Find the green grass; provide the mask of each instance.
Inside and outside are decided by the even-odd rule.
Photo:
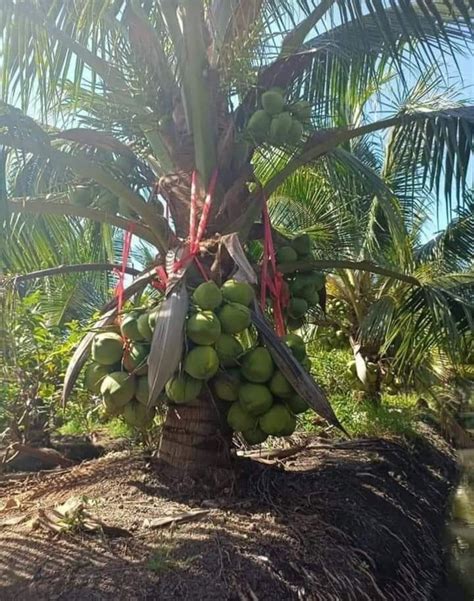
[[[417,437],[416,424],[420,413],[416,407],[414,395],[404,395],[385,397],[379,407],[369,402],[357,400],[348,395],[330,395],[331,404],[338,418],[351,436],[358,437],[383,437],[396,435],[408,438]],[[315,427],[313,423],[314,415],[311,411],[302,416],[301,423],[304,430],[309,431],[314,431]]]
[[[374,406],[371,402],[360,399],[360,392],[355,389],[353,379],[347,369],[347,364],[352,358],[350,351],[336,349],[331,351],[318,349],[315,345],[311,345],[308,353],[312,362],[312,374],[327,393],[332,406],[338,418],[349,433],[356,437],[380,437],[396,435],[411,438],[416,436],[416,424],[419,417],[419,411],[416,406],[417,394],[382,395],[382,403],[378,406]],[[301,417],[301,426],[308,431],[314,431],[314,413],[309,412]]]
[[[135,435],[133,429],[129,426],[121,419],[117,417],[104,422],[97,421],[95,422],[86,422],[82,419],[78,418],[71,418],[56,430],[60,435],[69,436],[79,436],[88,435],[95,431],[100,431],[112,438],[131,438]]]

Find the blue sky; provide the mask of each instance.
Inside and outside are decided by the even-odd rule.
[[[474,100],[474,56],[461,56],[457,58],[461,76],[451,58],[449,62],[450,69],[452,76],[456,82],[456,86],[459,86],[459,93],[462,98]],[[446,226],[447,218],[446,204],[441,202],[437,212],[433,207],[433,213],[431,221],[426,227],[425,231],[428,238],[441,229]],[[471,181],[471,186],[474,186],[474,173],[471,165],[469,177]]]

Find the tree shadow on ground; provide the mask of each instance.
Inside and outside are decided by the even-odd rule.
[[[111,538],[103,536],[62,536],[54,540],[41,534],[14,533],[0,538],[0,599],[42,600],[175,599],[297,600],[306,599],[326,601],[397,599],[430,599],[440,570],[439,532],[453,468],[444,455],[426,448],[417,450],[422,461],[413,466],[413,455],[400,445],[375,441],[356,441],[345,446],[307,450],[285,464],[286,469],[241,461],[233,488],[212,496],[212,489],[183,480],[180,485],[137,458],[95,462],[96,474],[87,476],[80,469],[74,484],[56,486],[60,496],[85,490],[103,500],[97,509],[100,518],[112,525],[133,530],[133,538]],[[144,519],[179,513],[206,506],[210,513],[194,522],[159,530],[145,528]],[[39,499],[36,489],[29,496]]]

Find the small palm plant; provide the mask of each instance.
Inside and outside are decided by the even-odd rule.
[[[44,0],[4,0],[0,12],[3,101],[0,118],[0,143],[6,151],[0,211],[6,237],[16,214],[59,216],[75,221],[90,220],[130,232],[156,249],[157,261],[106,307],[97,328],[113,328],[99,335],[91,331],[76,352],[65,383],[65,398],[91,350],[97,359],[104,349],[104,335],[113,341],[120,304],[150,285],[158,273],[165,288],[152,339],[144,404],[133,400],[146,351],[134,345],[132,328],[122,318],[121,335],[127,337],[126,358],[111,343],[100,364],[114,367],[113,377],[103,374],[101,387],[113,411],[119,395],[120,408],[133,422],[146,422],[168,381],[167,395],[177,402],[191,398],[192,403],[168,410],[160,450],[161,457],[174,467],[196,469],[228,462],[229,435],[214,397],[201,382],[228,359],[215,361],[217,340],[200,346],[194,322],[207,319],[233,337],[238,314],[246,332],[233,340],[243,349],[237,358],[246,382],[225,378],[233,401],[226,421],[252,443],[270,434],[288,434],[294,427],[294,416],[307,402],[334,424],[338,423],[322,392],[270,328],[262,312],[276,321],[280,335],[285,326],[280,306],[288,299],[278,270],[273,263],[271,229],[266,219],[265,202],[291,175],[336,151],[346,152],[353,140],[390,129],[403,148],[407,166],[422,161],[425,180],[437,187],[443,170],[447,189],[455,183],[460,198],[465,185],[472,146],[474,107],[455,104],[428,111],[410,107],[381,119],[345,119],[347,102],[368,92],[381,63],[406,76],[410,63],[424,68],[447,56],[455,57],[472,37],[472,6],[467,0],[362,3],[358,0],[254,0],[117,0],[48,2]],[[196,292],[204,276],[222,286],[225,305],[217,304],[219,326]],[[302,265],[296,261],[294,278],[314,271],[306,238],[280,244],[306,257]],[[263,277],[257,278],[242,249],[263,240]],[[248,295],[244,282],[261,285],[261,309]],[[304,350],[296,337],[286,339],[298,359],[304,362]],[[201,310],[187,318],[190,288]],[[301,303],[286,315],[297,321],[304,307]],[[201,360],[191,368],[189,356],[199,350]],[[313,287],[324,285],[320,273],[313,275]],[[265,375],[254,373],[255,364],[268,366]],[[265,290],[273,300],[273,313],[265,301]],[[257,176],[256,160],[268,164]],[[384,215],[391,212],[390,205],[382,202]],[[187,356],[181,371],[185,344]]]

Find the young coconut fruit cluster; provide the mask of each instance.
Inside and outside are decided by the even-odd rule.
[[[187,350],[180,369],[167,383],[165,389],[169,402],[177,404],[188,404],[198,397],[205,383],[215,376],[221,367],[231,367],[243,352],[243,347],[239,338],[251,325],[251,315],[249,306],[254,297],[254,291],[248,284],[229,279],[220,288],[212,281],[202,283],[195,290],[193,296],[194,306],[189,313],[186,324]]]
[[[380,380],[380,389],[390,395],[397,395],[402,387],[402,379],[395,375],[389,363],[385,361],[381,364],[374,361],[366,360],[367,378],[367,386],[366,388],[357,376],[356,364],[355,360],[350,360],[347,364],[347,371],[353,380],[355,388],[359,390],[368,390],[373,389],[376,385],[379,378]]]
[[[194,306],[188,316],[186,325],[187,349],[181,368],[168,382],[165,389],[170,403],[181,404],[190,404],[199,396],[206,382],[225,413],[227,422],[233,431],[240,433],[249,444],[261,444],[269,435],[288,436],[295,430],[297,414],[307,410],[308,406],[295,392],[281,372],[276,369],[269,351],[257,341],[249,348],[251,317],[249,306],[254,298],[254,290],[249,284],[228,279],[220,288],[213,282],[202,283],[195,290],[193,296]],[[284,339],[297,358],[308,366],[304,342],[298,336],[290,335]]]
[[[348,308],[345,302],[339,299],[328,296],[326,304],[326,314],[328,321],[327,326],[319,326],[317,332],[317,340],[322,349],[328,350],[349,348],[349,334],[351,330],[351,323],[349,319],[349,313]]]
[[[90,184],[88,185],[81,184],[70,188],[68,193],[69,201],[76,206],[84,208],[88,207],[98,209],[113,215],[119,214],[128,219],[135,219],[138,217],[136,213],[128,207],[126,203],[111,192],[97,185]],[[163,207],[161,203],[157,203],[154,207],[159,213],[163,214]]]
[[[132,310],[123,317],[120,325],[109,331],[98,333],[93,340],[91,352],[92,362],[86,367],[84,375],[86,387],[93,393],[101,396],[108,415],[114,416],[121,415],[129,425],[141,429],[148,428],[152,423],[155,412],[154,408],[148,408],[149,389],[147,376],[150,345],[156,320],[156,308],[148,312],[141,310]]]
[[[301,327],[305,321],[305,317],[309,309],[319,304],[320,300],[320,294],[325,286],[325,277],[323,273],[313,270],[299,270],[286,276],[285,280],[288,286],[290,299],[286,308],[288,329],[295,330]],[[277,263],[280,267],[285,264],[303,260],[311,257],[312,246],[310,237],[305,234],[292,239],[291,244],[279,247],[276,254]]]
[[[213,391],[218,398],[231,404],[227,412],[227,422],[234,432],[239,432],[245,441],[251,445],[263,443],[269,436],[289,436],[295,431],[297,415],[308,410],[308,405],[295,391],[281,371],[277,369],[267,348],[262,343],[245,352],[242,356],[237,358],[237,367],[222,370],[212,381]],[[293,333],[282,338],[298,360],[309,368],[304,341]]]
[[[311,107],[308,102],[300,101],[288,106],[285,102],[284,93],[280,88],[273,88],[261,94],[261,108],[252,114],[247,124],[247,132],[252,141],[259,143],[268,142],[276,146],[289,145],[296,145],[300,143],[304,132],[304,126],[311,117]]]

